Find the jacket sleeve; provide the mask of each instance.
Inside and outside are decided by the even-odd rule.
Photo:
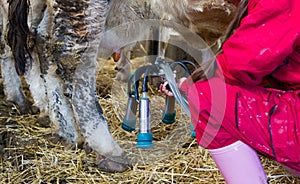
[[[293,7],[297,0],[289,0],[291,1],[281,0],[274,1],[272,0],[259,0],[253,7],[248,9],[248,14],[242,21],[240,26],[230,38],[223,44],[223,52],[216,57],[218,66],[216,73],[217,76],[224,75],[225,81],[228,83],[235,85],[257,85],[261,83],[263,78],[271,73],[278,67],[283,64],[286,57],[293,52],[293,43],[297,36],[295,31],[296,18],[300,16],[300,14],[295,12],[296,7]]]

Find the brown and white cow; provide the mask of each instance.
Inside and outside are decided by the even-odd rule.
[[[158,21],[167,21],[171,24],[179,24],[192,32],[202,38],[213,51],[219,50],[220,44],[220,39],[224,34],[228,25],[234,16],[237,0],[164,0],[130,0],[125,2],[121,0],[115,0],[109,12],[106,23],[106,28],[121,27],[120,25],[133,22],[144,21],[156,19]],[[171,25],[166,26],[161,23],[160,27],[156,27],[157,30],[151,30],[151,26],[144,25],[144,29],[139,29],[137,24],[129,24],[127,33],[136,32],[133,36],[140,37],[144,39],[149,39],[160,42],[160,46],[156,47],[157,50],[156,55],[174,60],[187,58],[179,58],[187,54],[181,52],[181,50],[188,50],[188,45],[192,43],[183,43],[182,34]],[[133,50],[135,42],[117,49],[115,48],[120,54],[117,65],[118,72],[117,77],[118,80],[126,81],[131,74],[130,67],[130,54]],[[171,40],[174,42],[179,43],[185,47],[178,50],[178,48],[170,47],[166,43],[171,42]],[[154,31],[158,31],[158,36],[152,35]],[[136,28],[139,32],[135,30]],[[123,35],[124,37],[128,35]]]

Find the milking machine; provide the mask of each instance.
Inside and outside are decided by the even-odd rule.
[[[165,108],[162,117],[162,121],[167,124],[173,124],[176,120],[175,102],[177,102],[189,117],[190,113],[187,100],[179,91],[176,83],[177,73],[175,68],[178,66],[184,70],[185,76],[190,75],[191,72],[188,66],[190,65],[194,68],[196,68],[195,64],[189,61],[184,60],[172,62],[165,62],[163,58],[157,57],[154,64],[140,67],[131,75],[128,81],[128,100],[126,112],[122,124],[122,128],[127,131],[134,131],[136,127],[137,118],[136,117],[138,108],[139,110],[139,128],[137,138],[137,142],[136,146],[139,148],[149,148],[153,147],[153,135],[151,131],[150,110],[150,100],[148,96],[148,86],[150,82],[153,85],[158,87],[162,83],[168,80],[168,86],[174,95],[174,98],[166,95],[165,104]],[[191,124],[192,135],[191,136],[195,137],[194,128]],[[142,82],[141,90],[139,88],[139,84],[141,80]],[[142,96],[139,95],[139,91],[141,91]]]

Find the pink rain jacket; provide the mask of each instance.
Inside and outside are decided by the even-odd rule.
[[[248,14],[242,21],[240,26],[223,46],[223,53],[217,56],[218,69],[215,76],[211,79],[193,84],[184,81],[181,87],[188,97],[192,120],[195,128],[198,143],[203,147],[211,149],[219,148],[240,140],[251,146],[259,152],[271,157],[279,162],[296,170],[300,171],[300,99],[299,95],[300,89],[300,0],[249,0]],[[266,81],[277,88],[263,88]]]

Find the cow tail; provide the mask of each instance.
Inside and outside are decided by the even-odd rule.
[[[27,61],[26,60],[26,54],[28,54],[30,63],[31,63],[32,59],[27,43],[27,38],[29,37],[30,33],[28,24],[27,19],[28,21],[29,3],[27,0],[9,0],[8,18],[9,26],[8,25],[7,41],[12,51],[15,62],[15,67],[18,75],[22,75],[25,74]]]

